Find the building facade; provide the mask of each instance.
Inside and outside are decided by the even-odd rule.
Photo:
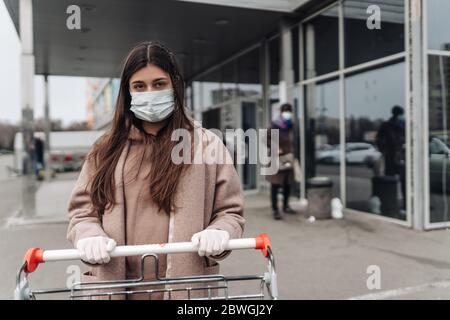
[[[296,14],[281,19],[265,37],[244,47],[240,51],[187,80],[186,104],[196,118],[207,128],[216,128],[224,131],[228,128],[267,128],[271,120],[278,116],[280,103],[289,102],[294,106],[296,120],[299,124],[300,160],[304,178],[297,188],[298,195],[306,198],[306,179],[323,175],[333,181],[333,196],[340,198],[346,209],[422,230],[450,226],[450,147],[448,126],[450,117],[450,36],[445,27],[449,26],[450,2],[446,0],[356,0],[325,1],[304,1],[293,10]],[[255,164],[236,165],[245,190],[264,191],[268,185]],[[95,128],[102,128],[108,121],[104,110],[109,101],[103,96],[114,96],[117,79],[102,87],[95,99],[94,116]]]

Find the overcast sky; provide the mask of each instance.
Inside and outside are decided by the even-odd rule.
[[[7,10],[3,1],[0,1],[0,38],[2,42],[0,52],[0,121],[7,121],[17,123],[20,119],[21,115],[20,98],[20,45],[18,36]],[[73,121],[81,121],[86,120],[86,78],[76,77],[56,77],[49,76],[49,93],[50,113],[51,119],[62,119],[65,125]],[[35,78],[35,99],[34,112],[35,118],[43,117],[43,77],[38,75]]]

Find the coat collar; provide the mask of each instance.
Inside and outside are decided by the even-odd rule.
[[[128,139],[134,142],[143,142],[145,138],[150,138],[150,141],[157,136],[158,135],[156,135],[141,131],[140,129],[133,124],[132,124],[128,135]]]
[[[140,131],[136,126],[132,125],[131,126],[128,136],[128,139],[134,141],[138,142],[143,141],[143,132]]]

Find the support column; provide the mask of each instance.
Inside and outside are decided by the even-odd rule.
[[[264,40],[260,47],[260,81],[262,88],[262,113],[261,126],[264,128],[269,125],[270,121],[270,72],[269,49],[269,44],[267,40]]]
[[[271,121],[270,98],[270,67],[269,46],[269,42],[264,38],[259,49],[260,82],[262,91],[261,96],[261,112],[257,112],[259,116],[260,114],[259,127],[263,129],[268,129]],[[265,178],[265,176],[261,176],[257,175],[259,176],[258,187],[261,192],[269,192],[268,183]],[[260,172],[261,165],[258,165],[258,172]]]
[[[22,129],[24,154],[23,163],[22,192],[22,204],[21,213],[23,216],[30,217],[35,215],[35,198],[36,190],[35,167],[34,132],[34,121],[33,117],[34,105],[34,67],[35,65],[33,47],[33,29],[32,0],[19,0],[19,10],[21,49],[21,98],[22,118],[21,131]]]
[[[300,126],[300,162],[302,173],[302,177],[300,185],[300,195],[301,199],[306,199],[306,179],[303,177],[306,177],[306,149],[305,145],[306,141],[306,122],[305,99],[305,87],[301,85],[300,87],[299,110],[300,118],[299,122]],[[299,59],[299,75],[300,80],[305,79],[305,73],[304,62],[305,58],[304,53],[304,32],[303,25],[300,24],[299,29],[299,36],[298,40],[299,46],[299,57],[295,57],[295,59]]]
[[[280,22],[280,56],[279,91],[280,103],[284,103],[287,102],[293,104],[293,94],[292,90],[294,81],[293,59],[292,54],[293,54],[291,30],[289,26],[289,21],[284,17]]]
[[[44,112],[45,134],[44,154],[45,170],[45,180],[49,181],[51,178],[51,165],[50,160],[51,162],[50,151],[51,153],[50,143],[51,121],[49,113],[49,95],[48,76],[46,73],[44,76]]]
[[[308,83],[304,88],[304,94],[306,94],[306,107],[304,108],[305,126],[304,130],[305,138],[305,147],[304,145],[305,159],[304,163],[305,171],[304,179],[312,178],[316,176],[315,153],[316,146],[315,145],[316,119],[316,82]],[[307,24],[305,27],[305,52],[306,64],[304,72],[305,72],[307,78],[311,78],[316,76],[315,65],[315,48],[316,34],[313,25]]]
[[[410,44],[409,57],[410,79],[408,89],[411,95],[410,116],[409,125],[411,134],[411,167],[410,182],[408,183],[412,217],[412,225],[414,229],[423,230],[425,221],[425,214],[429,209],[426,201],[428,189],[424,182],[429,180],[424,176],[429,174],[426,164],[427,164],[428,151],[425,147],[429,144],[425,140],[428,135],[426,132],[428,126],[426,122],[428,110],[425,106],[424,102],[427,97],[423,96],[425,81],[424,83],[423,64],[424,66],[423,55],[422,18],[422,0],[409,0],[409,5],[406,10],[409,10],[409,30]]]

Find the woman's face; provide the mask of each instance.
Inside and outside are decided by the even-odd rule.
[[[129,82],[129,87],[130,92],[142,92],[163,90],[172,88],[172,82],[168,73],[167,73],[159,67],[152,64],[147,64],[147,66],[139,70],[133,74]]]

